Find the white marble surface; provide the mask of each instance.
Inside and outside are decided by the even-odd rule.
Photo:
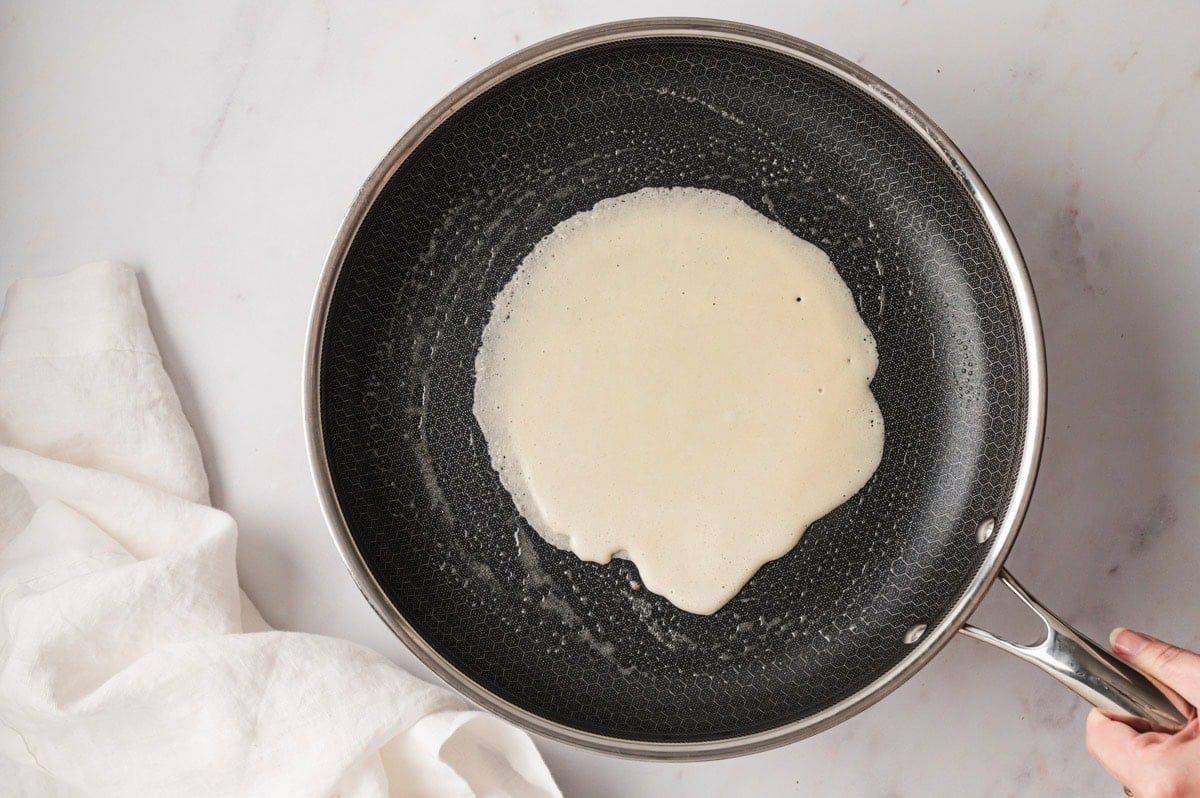
[[[555,0],[497,3],[293,3],[224,0],[206,3],[4,3],[0,8],[0,280],[61,271],[87,259],[116,258],[138,265],[166,362],[201,439],[218,503],[241,522],[240,567],[245,587],[270,621],[281,627],[344,636],[374,646],[417,673],[423,670],[375,617],[346,576],[318,512],[304,453],[300,397],[302,349],[310,299],[329,244],[358,186],[389,146],[424,110],[461,80],[517,47],[575,27],[628,16],[687,14],[735,18],[805,37],[863,63],[931,113],[969,155],[1005,208],[1030,263],[1044,316],[1050,371],[1049,427],[1038,494],[1009,564],[1036,594],[1090,634],[1104,635],[1113,623],[1137,625],[1192,646],[1200,644],[1194,581],[1200,565],[1196,518],[1200,517],[1200,169],[1196,158],[1200,133],[1200,6],[1184,3],[929,3],[608,2],[572,5]],[[958,640],[914,679],[876,707],[826,734],[767,754],[714,763],[671,765],[616,761],[547,742],[541,746],[568,795],[788,795],[939,796],[1120,795],[1082,748],[1083,705],[1029,667],[968,640]],[[995,594],[982,612],[992,624],[1011,629],[1021,614]]]

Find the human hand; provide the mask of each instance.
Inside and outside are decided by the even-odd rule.
[[[1200,724],[1195,707],[1200,705],[1200,655],[1170,645],[1127,629],[1116,629],[1110,639],[1113,652],[1120,658],[1174,691],[1190,705],[1186,710],[1191,720],[1183,729],[1173,734],[1150,732],[1141,733],[1124,723],[1110,719],[1094,708],[1088,716],[1086,739],[1089,753],[1136,798],[1200,798]]]

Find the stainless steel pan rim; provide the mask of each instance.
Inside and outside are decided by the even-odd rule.
[[[677,761],[725,758],[767,750],[823,731],[857,714],[889,694],[924,666],[963,626],[1001,570],[1025,514],[1033,487],[1043,438],[1046,394],[1043,337],[1035,298],[1022,255],[1001,210],[976,172],[944,132],[902,95],[859,66],[814,44],[770,30],[734,22],[691,18],[653,18],[610,23],[574,31],[531,46],[497,62],[461,85],[420,119],[392,148],[359,192],[331,248],[314,301],[308,334],[303,393],[308,455],[323,512],[340,553],[361,592],[390,629],[441,679],[483,708],[548,738],[618,756]],[[999,510],[987,557],[955,606],[936,626],[926,630],[901,662],[870,684],[835,705],[796,722],[753,734],[709,741],[677,743],[635,741],[589,733],[541,717],[494,695],[456,668],[423,640],[392,604],[367,567],[350,534],[333,488],[323,443],[319,378],[322,338],[331,299],[345,257],[365,215],[393,173],[432,131],[467,103],[491,87],[535,65],[570,52],[605,43],[652,37],[689,37],[741,43],[772,50],[812,64],[871,95],[932,146],[969,192],[987,225],[1005,265],[1017,304],[1026,353],[1028,410],[1018,472],[1008,506]]]

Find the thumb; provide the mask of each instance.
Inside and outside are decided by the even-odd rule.
[[[1109,637],[1114,654],[1175,691],[1193,706],[1200,705],[1200,655],[1171,645],[1143,634],[1124,628],[1116,628]]]

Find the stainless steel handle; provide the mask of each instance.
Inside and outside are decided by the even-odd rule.
[[[1147,677],[1074,629],[1045,608],[1018,583],[1004,568],[998,578],[1038,616],[1045,626],[1045,637],[1038,642],[1028,645],[1016,644],[970,624],[964,625],[960,631],[967,636],[988,643],[1040,668],[1109,716],[1138,728],[1169,732],[1177,731],[1189,722],[1187,716]]]

